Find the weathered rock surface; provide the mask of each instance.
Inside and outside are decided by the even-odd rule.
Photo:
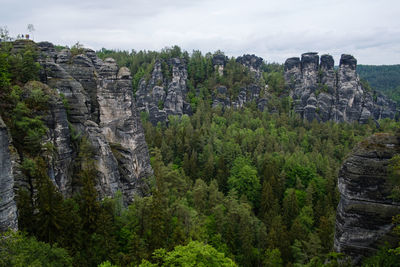
[[[12,173],[12,165],[9,148],[10,141],[7,129],[3,121],[0,116],[0,232],[9,229],[17,229],[17,211],[16,204],[14,200],[14,193],[13,189],[14,183],[14,179]]]
[[[246,105],[244,104],[254,101],[259,109],[262,111],[264,110],[269,100],[265,97],[267,92],[263,91],[264,95],[265,96],[261,97],[261,88],[255,84],[250,85],[241,89],[236,99],[234,99],[230,96],[226,87],[224,86],[218,86],[215,91],[213,95],[213,100],[212,107],[214,108],[218,106],[222,107],[223,109],[232,107],[237,109],[242,108]]]
[[[163,75],[162,70],[162,66],[160,61],[155,62],[151,78],[147,83],[143,78],[139,83],[139,87],[136,93],[136,104],[140,112],[144,111],[149,113],[149,119],[154,125],[158,122],[166,122],[169,115],[176,115],[180,116],[184,114],[191,114],[191,109],[189,104],[186,100],[187,90],[187,71],[186,64],[183,59],[173,58],[168,61],[168,65],[172,71],[172,75],[171,80],[167,80]]]
[[[375,119],[394,118],[397,111],[395,103],[386,97],[376,92],[368,92],[361,84],[356,71],[357,60],[352,56],[343,54],[340,61],[339,70],[335,71],[333,58],[329,55],[322,55],[320,59],[317,53],[311,52],[302,55],[301,60],[296,57],[287,59],[284,68],[284,76],[287,86],[294,101],[294,108],[296,112],[309,121],[315,120],[322,121],[332,120],[339,122],[350,122],[357,121],[361,123],[367,122],[369,118]]]
[[[158,60],[155,62],[151,76],[149,80],[142,79],[139,83],[138,89],[136,92],[136,104],[140,112],[147,112],[149,115],[149,121],[154,124],[161,122],[168,122],[168,115],[176,115],[180,116],[184,114],[191,115],[192,111],[189,103],[187,97],[188,90],[187,85],[187,80],[188,76],[186,63],[183,59],[175,58],[168,60],[168,65],[172,73],[171,79],[164,77],[162,69],[162,62]],[[263,111],[268,103],[266,88],[261,88],[255,83],[241,89],[237,96],[231,96],[225,85],[220,85],[214,88],[212,96],[212,107],[220,106],[223,108],[242,108],[248,102],[255,101],[259,109]],[[261,77],[261,68],[263,59],[254,55],[245,55],[236,60],[251,71],[255,73],[255,82]],[[222,76],[224,75],[223,70],[229,59],[225,55],[216,53],[211,60],[215,70]]]
[[[70,128],[74,128],[74,135],[86,135],[88,140],[94,149],[96,162],[97,180],[96,186],[101,198],[113,195],[117,190],[121,190],[126,201],[130,203],[136,194],[142,194],[146,189],[144,179],[152,174],[147,147],[140,119],[134,102],[131,84],[131,73],[126,67],[119,68],[114,60],[110,58],[103,61],[98,58],[93,50],[83,48],[80,55],[72,55],[68,48],[57,53],[51,43],[38,43],[41,52],[40,63],[43,68],[41,75],[41,80],[55,90],[68,101],[68,117],[59,99],[49,106],[50,114],[45,120],[46,124],[49,129],[49,140],[53,143],[57,151],[57,161],[54,168],[50,168],[50,177],[54,177],[55,183],[63,194],[68,195],[75,189],[71,187],[71,167],[76,151],[71,150],[70,139]],[[70,122],[72,127],[67,127]]]
[[[248,54],[244,54],[246,55],[240,56],[235,61],[247,67],[250,71],[254,73],[257,79],[259,79],[261,76],[262,71],[261,68],[263,61],[264,60],[260,57],[255,56],[254,54],[250,55]]]
[[[215,70],[217,70],[218,74],[221,76],[223,76],[224,67],[228,61],[228,57],[222,54],[217,53],[217,54],[214,55],[212,59],[212,63],[213,65]]]
[[[391,231],[394,226],[392,223],[392,217],[400,213],[400,203],[393,201],[390,197],[393,186],[389,180],[388,166],[392,157],[396,154],[400,153],[400,141],[399,137],[380,133],[382,134],[376,134],[357,145],[351,154],[343,164],[339,174],[338,185],[341,198],[337,209],[335,238],[334,243],[335,250],[351,257],[354,263],[359,263],[363,256],[370,256],[378,247],[386,242],[396,244],[398,241]]]
[[[71,136],[67,117],[67,113],[61,98],[57,92],[41,82],[31,81],[26,84],[23,89],[25,93],[22,96],[23,98],[26,93],[39,88],[45,93],[48,98],[47,103],[47,108],[36,115],[39,115],[45,124],[48,130],[42,142],[52,144],[55,149],[55,155],[52,153],[46,153],[46,155],[48,166],[48,175],[53,182],[64,195],[69,195],[72,193],[71,180],[72,171],[70,167],[75,153],[74,153],[71,142]],[[18,183],[24,183],[18,174],[16,178]]]

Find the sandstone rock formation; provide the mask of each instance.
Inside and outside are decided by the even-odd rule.
[[[261,76],[262,72],[261,68],[263,61],[263,59],[254,55],[244,54],[246,55],[240,56],[235,61],[247,67],[251,72],[255,73],[256,78],[259,79]]]
[[[168,65],[172,73],[172,77],[169,79],[163,75],[162,64],[161,60],[156,61],[153,68],[152,74],[149,80],[142,79],[136,92],[136,104],[140,112],[145,112],[149,114],[149,121],[156,125],[159,122],[168,122],[168,115],[176,115],[180,116],[184,114],[190,115],[192,111],[187,99],[188,88],[187,87],[187,67],[184,59],[173,58],[168,61]],[[263,111],[268,103],[265,88],[261,88],[256,83],[257,79],[261,78],[261,67],[263,59],[254,55],[245,55],[236,60],[255,74],[255,79],[255,83],[246,87],[241,88],[237,97],[230,96],[228,90],[225,85],[220,85],[215,88],[212,97],[212,107],[220,106],[223,108],[242,108],[248,102],[255,101],[259,109]],[[220,76],[224,75],[224,68],[229,59],[224,55],[218,53],[213,56],[212,61],[214,68]]]
[[[351,154],[343,164],[339,174],[338,185],[341,198],[337,209],[336,224],[336,230],[334,242],[335,250],[351,257],[354,263],[359,263],[363,256],[370,256],[378,247],[386,242],[386,241],[396,245],[397,241],[391,231],[393,227],[392,220],[392,216],[400,213],[400,203],[393,201],[390,197],[391,191],[393,187],[389,178],[388,167],[391,158],[396,154],[400,153],[400,137],[380,133],[382,134],[376,134],[357,145]]]
[[[357,61],[353,56],[343,54],[341,58],[338,70],[334,70],[334,59],[329,55],[322,55],[320,59],[317,53],[306,53],[302,55],[301,59],[296,57],[287,59],[284,66],[284,76],[287,86],[294,101],[294,108],[296,112],[309,121],[315,119],[319,121],[324,121],[331,120],[339,122],[350,122],[357,121],[361,123],[367,122],[369,118],[375,119],[394,118],[396,113],[396,107],[395,102],[380,94],[375,92],[368,92],[362,85],[356,72]]]
[[[86,135],[88,140],[94,148],[95,154],[97,177],[97,188],[101,198],[113,195],[117,190],[121,190],[127,202],[131,202],[136,194],[142,194],[146,189],[146,184],[142,181],[153,173],[149,163],[149,157],[140,120],[133,97],[130,72],[126,67],[119,68],[114,60],[110,58],[103,61],[98,58],[93,50],[83,48],[78,55],[72,55],[70,49],[65,49],[60,52],[56,51],[51,43],[44,42],[37,44],[40,51],[40,63],[43,68],[41,75],[41,80],[67,100],[68,105],[67,112],[60,100],[54,99],[54,103],[49,106],[50,114],[44,119],[49,130],[48,139],[55,146],[57,153],[57,159],[50,166],[50,177],[54,178],[55,183],[64,195],[68,195],[75,189],[71,187],[71,165],[76,152],[72,150],[70,142],[71,129],[77,132],[73,135]]]
[[[13,189],[14,183],[14,179],[12,173],[12,165],[9,148],[10,142],[8,132],[6,127],[3,121],[0,116],[0,232],[6,230],[10,228],[13,229],[17,229],[17,211],[16,204],[14,200],[14,193]]]
[[[218,53],[214,55],[212,59],[212,63],[215,70],[217,70],[218,73],[221,77],[223,74],[224,68],[226,64],[228,61],[228,57],[222,54]]]
[[[46,156],[48,164],[48,174],[50,178],[60,191],[69,196],[72,192],[71,181],[72,170],[70,167],[75,153],[72,148],[70,131],[67,117],[67,113],[61,98],[55,90],[40,82],[34,81],[26,83],[23,89],[24,90],[23,99],[27,93],[35,89],[39,88],[47,95],[47,109],[40,111],[37,115],[41,117],[48,130],[42,142],[52,144],[56,151],[56,155],[50,155]],[[16,175],[15,179],[18,184],[29,188],[32,183],[25,183],[20,175]],[[14,169],[18,170],[18,166]],[[30,191],[34,189],[31,187]]]
[[[136,103],[139,111],[149,113],[149,119],[154,125],[158,122],[166,122],[169,115],[176,115],[191,114],[191,109],[189,104],[186,100],[187,90],[187,73],[186,64],[183,59],[173,58],[168,61],[168,65],[172,71],[172,76],[170,80],[163,76],[162,67],[160,60],[155,62],[152,74],[150,79],[147,83],[143,78],[139,83],[139,87],[136,93]]]

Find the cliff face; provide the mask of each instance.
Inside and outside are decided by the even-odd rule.
[[[400,153],[400,138],[386,134],[375,134],[358,145],[343,164],[339,173],[338,184],[339,190],[341,197],[337,210],[336,223],[336,229],[334,243],[335,250],[351,257],[354,263],[359,263],[363,256],[370,256],[378,247],[386,242],[394,244],[398,242],[395,237],[391,232],[393,226],[392,221],[392,217],[400,213],[400,203],[394,201],[389,197],[393,186],[390,181],[388,171],[388,166],[392,157],[396,154]]]
[[[170,80],[163,76],[162,69],[162,65],[160,61],[157,61],[154,66],[150,80],[147,82],[143,79],[139,82],[139,87],[136,93],[136,104],[140,112],[145,112],[149,113],[149,119],[154,125],[158,122],[166,122],[169,115],[176,115],[191,114],[191,109],[186,100],[187,90],[187,71],[186,64],[183,59],[173,58],[168,61],[168,65],[172,70],[172,76]]]
[[[68,101],[67,113],[60,99],[49,106],[50,113],[45,120],[46,125],[49,129],[48,140],[52,142],[57,151],[57,155],[50,165],[50,177],[54,177],[55,183],[64,195],[69,195],[74,189],[71,184],[72,179],[71,174],[72,162],[77,153],[72,148],[70,142],[72,133],[70,131],[74,129],[74,135],[86,135],[95,152],[96,168],[98,180],[96,184],[100,197],[111,196],[118,190],[122,191],[127,202],[131,201],[135,194],[142,194],[146,189],[142,179],[152,174],[147,147],[142,127],[133,98],[131,83],[131,74],[127,68],[119,68],[113,59],[100,60],[91,49],[83,49],[79,55],[72,55],[70,50],[65,49],[60,52],[56,51],[52,44],[46,42],[37,44],[40,51],[40,63],[43,68],[41,75],[42,82],[54,89]],[[67,123],[71,123],[70,128]]]
[[[14,200],[14,193],[13,189],[14,183],[14,179],[12,173],[12,165],[9,148],[10,142],[7,130],[3,121],[0,116],[0,232],[6,230],[10,228],[15,230],[17,227],[17,213],[16,204]]]
[[[257,79],[261,78],[262,71],[261,68],[263,61],[263,59],[254,55],[244,54],[246,55],[240,56],[235,61],[243,65],[248,68],[248,69],[254,73]]]
[[[320,59],[317,53],[306,53],[301,56],[301,59],[296,57],[287,59],[284,66],[284,78],[294,102],[294,110],[304,118],[310,121],[314,119],[321,121],[333,120],[339,122],[350,122],[357,121],[361,123],[367,122],[369,118],[375,119],[394,118],[396,111],[396,107],[395,103],[379,93],[371,92],[367,92],[363,87],[356,72],[357,61],[353,56],[343,54],[340,60],[339,69],[335,71],[333,58],[329,55],[322,55]]]

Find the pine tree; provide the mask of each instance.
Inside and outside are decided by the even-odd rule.
[[[298,215],[299,211],[298,199],[297,198],[296,193],[294,189],[289,189],[284,199],[283,200],[282,209],[284,222],[287,227],[290,227],[294,219]]]

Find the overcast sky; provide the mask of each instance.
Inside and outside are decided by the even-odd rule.
[[[130,1],[114,0],[71,0],[67,1],[47,0],[0,0],[0,26],[7,26],[11,36],[27,32],[27,24],[34,24],[34,41],[49,41],[55,44],[71,46],[78,41],[88,47],[95,49],[103,48],[129,50],[158,50],[167,46],[178,45],[189,52],[195,49],[205,52],[224,51],[226,55],[237,56],[248,53],[263,57],[266,61],[283,63],[287,57],[298,56],[302,53],[310,51],[333,55],[337,64],[341,53],[353,54],[360,64],[400,64],[400,0],[283,0],[276,1],[266,0],[134,0]]]

